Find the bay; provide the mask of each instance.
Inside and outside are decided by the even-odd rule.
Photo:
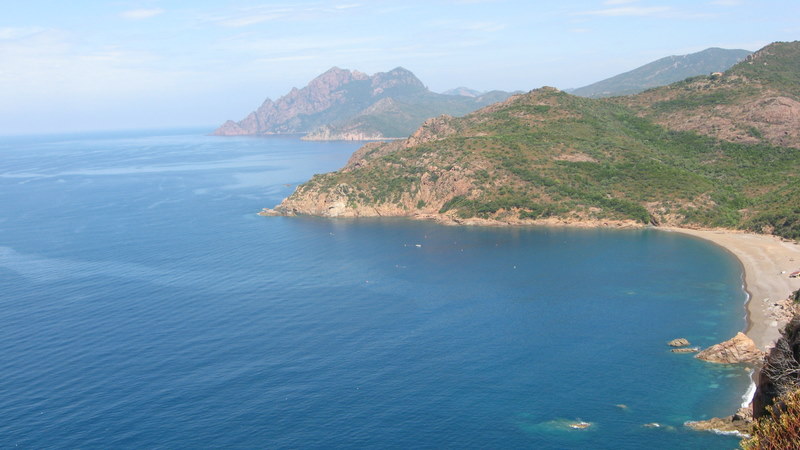
[[[0,341],[3,363],[0,367],[0,445],[39,448],[83,447],[448,448],[733,448],[737,439],[686,430],[684,422],[732,413],[750,381],[743,367],[719,367],[669,352],[666,341],[679,336],[705,347],[728,338],[744,327],[742,272],[737,260],[708,242],[658,230],[585,230],[550,228],[471,228],[395,219],[341,219],[258,217],[255,212],[274,205],[313,174],[340,168],[359,143],[306,143],[294,137],[224,138],[204,136],[205,129],[0,138]],[[568,427],[581,419],[593,425],[582,431]],[[642,427],[656,421],[661,428]]]

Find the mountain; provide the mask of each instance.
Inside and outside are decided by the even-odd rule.
[[[726,117],[738,111],[716,110],[717,106],[758,104],[766,98],[779,98],[788,103],[800,100],[800,42],[771,44],[722,75],[684,82],[623,99],[594,99],[578,97],[547,87],[512,97],[459,118],[442,116],[429,120],[406,140],[367,144],[355,152],[343,170],[315,176],[274,209],[276,213],[350,217],[365,216],[408,216],[454,223],[550,223],[641,224],[741,228],[800,238],[800,147],[789,130],[783,143],[770,137],[800,116],[797,109],[785,109],[784,122],[756,121],[752,133],[763,136],[759,141],[741,141],[720,129],[702,128],[706,135],[676,126],[672,118],[701,111]],[[728,118],[735,123],[750,119],[747,112]]]
[[[430,92],[413,73],[400,67],[370,76],[363,73],[334,67],[311,81],[305,88],[293,90],[276,101],[268,99],[255,111],[239,122],[228,121],[213,133],[220,136],[243,135],[294,134],[306,134],[306,139],[317,140],[345,139],[354,140],[396,138],[406,137],[426,119],[441,114],[463,115],[488,104],[507,98],[510,94],[497,91],[476,97],[442,95]]]
[[[749,55],[751,51],[714,48],[710,48],[700,52],[684,55],[666,57],[650,63],[630,71],[583,87],[566,91],[574,95],[593,98],[635,94],[650,88],[667,85],[687,78],[699,75],[706,75],[716,72],[723,72]]]
[[[482,92],[472,89],[464,87],[460,87],[452,89],[442,92],[442,94],[447,95],[451,95],[471,97],[477,97],[483,94]]]

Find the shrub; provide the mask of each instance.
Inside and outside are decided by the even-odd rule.
[[[741,442],[742,449],[772,450],[797,448],[800,441],[800,390],[795,390],[777,399],[776,405],[771,407],[769,416],[761,418],[754,427],[752,437]]]

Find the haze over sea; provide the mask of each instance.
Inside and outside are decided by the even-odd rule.
[[[731,255],[707,242],[664,231],[449,227],[407,220],[341,220],[256,216],[260,208],[274,205],[313,174],[340,168],[358,143],[310,143],[289,137],[223,138],[204,136],[208,129],[0,138],[0,349],[0,446],[31,448],[166,448],[209,447],[290,448],[370,447],[405,448],[733,448],[737,439],[686,430],[682,422],[729,414],[739,406],[750,379],[743,367],[722,367],[670,352],[665,342],[679,336],[705,347],[726,339],[745,327],[741,267]],[[573,430],[567,425],[581,419],[592,424],[587,430]]]

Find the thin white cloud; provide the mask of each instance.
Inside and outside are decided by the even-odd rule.
[[[363,5],[359,3],[343,3],[330,6],[318,6],[300,7],[296,5],[266,5],[243,8],[215,16],[202,18],[203,21],[220,26],[234,28],[242,28],[266,22],[283,21],[300,21],[317,19],[326,17],[332,14],[348,14],[350,10],[355,10]]]
[[[268,39],[258,39],[248,32],[226,40],[218,44],[215,48],[230,51],[268,55],[267,58],[276,57],[282,57],[288,55],[296,55],[301,52],[344,49],[354,47],[358,47],[364,44],[374,42],[376,38],[363,37],[359,38],[331,38],[327,36],[302,36]]]
[[[313,60],[317,58],[315,55],[295,55],[291,56],[287,56],[266,58],[259,58],[254,61],[260,63],[270,63],[285,62],[302,61],[306,61]]]
[[[662,6],[644,7],[630,6],[628,7],[620,7],[580,12],[579,15],[587,15],[613,17],[624,16],[650,16],[663,14],[669,12],[672,8]]]
[[[477,22],[475,23],[467,23],[463,25],[463,29],[468,31],[491,32],[495,32],[500,31],[506,28],[505,24],[494,22]]]
[[[742,4],[743,2],[740,0],[715,0],[710,2],[711,5],[724,6],[737,6]]]
[[[272,21],[285,17],[285,14],[277,13],[270,14],[250,15],[248,16],[234,17],[217,20],[218,24],[226,27],[241,28],[265,22]]]
[[[0,40],[8,40],[24,38],[41,32],[45,31],[45,29],[40,27],[0,27]]]
[[[120,13],[120,17],[130,20],[140,20],[150,18],[164,13],[165,11],[160,8],[154,8],[152,9],[142,9],[128,10]]]
[[[591,29],[585,28],[573,28],[569,30],[569,31],[573,33],[587,33],[591,32]]]
[[[607,0],[603,2],[603,4],[608,5],[618,5],[634,3],[638,1],[639,0]]]

